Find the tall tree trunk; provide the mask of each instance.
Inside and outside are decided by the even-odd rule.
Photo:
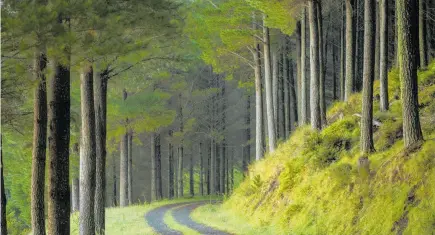
[[[308,81],[306,75],[306,10],[305,7],[303,10],[303,14],[301,22],[301,79],[301,92],[300,90],[301,98],[300,96],[301,102],[301,125],[303,125],[308,124],[309,120],[309,111],[308,113],[309,108],[308,95],[307,90],[308,92]]]
[[[127,183],[128,177],[128,134],[126,133],[122,135],[120,146],[121,144],[120,150],[121,148],[120,155],[120,183],[119,187],[120,195],[120,207],[124,207],[128,205],[128,181]]]
[[[419,38],[419,52],[420,58],[419,62],[421,68],[426,68],[428,64],[428,54],[427,33],[427,26],[426,28],[427,20],[427,12],[426,14],[427,8],[427,0],[418,0],[419,6],[418,18]]]
[[[332,60],[333,78],[333,99],[334,101],[338,99],[337,90],[337,83],[338,79],[337,72],[337,65],[336,67],[337,58],[336,53],[337,47],[336,45],[332,45]]]
[[[353,87],[354,91],[360,91],[360,84],[359,84],[361,79],[360,76],[360,42],[361,38],[360,25],[360,1],[362,0],[354,0],[354,6],[355,8],[353,16],[354,18],[354,44],[353,44],[355,56],[353,61],[354,65],[354,82]]]
[[[310,74],[311,78],[310,83],[310,97],[311,119],[311,127],[316,130],[320,130],[321,128],[320,106],[319,91],[319,49],[318,38],[319,40],[318,31],[318,26],[316,0],[310,0],[308,3],[308,10],[310,30]]]
[[[278,126],[278,115],[279,109],[278,102],[279,96],[278,98],[279,82],[279,73],[278,75],[279,65],[278,56],[279,54],[278,49],[273,50],[272,48],[271,54],[272,64],[271,63],[272,71],[272,95],[273,107],[273,111],[275,127],[277,134],[278,135],[279,135]]]
[[[220,163],[219,172],[219,192],[222,194],[226,193],[225,192],[225,166],[226,156],[225,145],[223,142],[220,146],[220,152],[219,165]]]
[[[222,111],[222,134],[223,138],[221,148],[222,148],[221,152],[221,156],[220,179],[220,189],[221,193],[225,193],[225,190],[226,168],[225,164],[227,156],[226,155],[226,137],[225,139],[226,133],[226,96],[225,98],[226,92],[226,87],[225,80],[221,78],[221,92],[222,108],[221,113]]]
[[[251,147],[250,143],[251,137],[251,111],[251,97],[249,94],[246,99],[246,110],[245,123],[246,127],[245,132],[245,143],[243,147],[243,158],[242,169],[244,173],[246,173],[248,169],[247,169],[250,162],[250,157]]]
[[[174,156],[174,197],[177,198],[178,198],[179,194],[178,196],[178,166],[179,152],[179,148],[175,148],[177,149],[177,157]],[[174,149],[174,146],[173,147]]]
[[[173,131],[171,130],[169,130],[169,139],[168,153],[169,157],[168,166],[169,169],[168,170],[169,175],[168,176],[168,195],[169,199],[172,199],[174,196],[174,154],[172,142]]]
[[[326,69],[326,53],[325,48],[326,44],[324,41],[323,26],[322,9],[322,5],[321,1],[316,1],[317,15],[318,38],[319,57],[319,89],[320,107],[320,111],[321,127],[327,126],[326,125],[326,104],[325,87],[325,83],[326,75],[325,77]]]
[[[184,150],[182,145],[181,144],[179,148],[178,171],[178,195],[179,197],[183,197],[184,195],[184,191],[183,178],[184,174],[183,169],[183,157],[184,159],[183,152]]]
[[[63,53],[67,58],[67,63],[63,64],[58,61],[54,61],[55,68],[53,77],[50,83],[48,106],[48,113],[49,135],[48,139],[49,157],[49,181],[48,226],[47,234],[55,234],[70,235],[70,211],[71,207],[70,202],[69,173],[69,155],[70,133],[70,50],[68,45]],[[59,26],[63,27],[63,19],[60,13],[58,20]]]
[[[375,54],[374,73],[374,79],[377,80],[379,79],[380,69],[379,70],[380,66],[380,4],[381,0],[376,0],[375,7],[376,5],[375,16],[375,23],[376,27],[375,40]]]
[[[155,151],[156,171],[156,181],[157,191],[156,197],[159,201],[160,200],[163,198],[162,179],[162,173],[161,154],[161,142],[160,133],[156,133],[155,136]]]
[[[283,51],[283,67],[282,65],[283,70],[282,74],[284,99],[283,101],[284,109],[284,121],[283,119],[284,127],[284,134],[282,138],[287,139],[289,135],[291,127],[290,108],[291,104],[290,103],[290,93],[291,85],[289,75],[290,75],[289,70],[288,48],[287,42],[287,38],[285,36],[284,40]]]
[[[79,201],[80,203],[79,196],[79,178],[74,178],[72,181],[71,194],[72,192],[71,200],[72,198],[72,212],[76,212],[79,211]]]
[[[380,41],[379,69],[380,91],[380,111],[387,111],[389,108],[388,82],[388,0],[380,0],[379,6],[380,22],[379,30],[380,32],[380,37],[379,41]]]
[[[6,199],[4,183],[4,176],[3,172],[4,168],[3,161],[3,143],[2,141],[3,137],[1,133],[0,136],[0,233],[3,235],[3,234],[7,235],[7,229],[6,210]]]
[[[373,91],[374,71],[374,67],[375,57],[373,49],[375,42],[374,27],[375,29],[375,0],[365,0],[364,23],[364,56],[363,79],[362,104],[361,132],[361,150],[363,154],[369,153],[374,151],[373,136],[373,122],[372,124],[373,116]]]
[[[342,8],[342,22],[340,34],[341,41],[340,54],[340,100],[343,101],[345,100],[345,45],[346,47],[345,40],[345,25],[346,25],[345,21],[346,17],[345,10],[345,4],[343,1]]]
[[[263,104],[261,76],[261,66],[260,49],[260,45],[257,39],[255,46],[255,50],[253,53],[253,57],[255,65],[254,67],[255,81],[255,97],[256,101],[255,105],[256,111],[256,121],[255,119],[256,127],[256,152],[255,150],[256,156],[257,161],[263,157],[264,151],[263,144],[264,146],[263,129],[263,122],[264,124],[263,115]],[[253,29],[257,29],[254,15]]]
[[[269,29],[265,23],[267,17],[263,14],[263,41],[264,49],[263,53],[264,55],[265,85],[266,89],[265,94],[266,92],[266,98],[267,120],[268,130],[269,150],[271,153],[275,151],[276,144],[276,140],[275,119],[273,111],[272,89],[271,72],[271,63],[270,42]]]
[[[427,23],[427,28],[428,28],[427,32],[428,44],[429,44],[430,58],[433,59],[435,58],[435,22],[432,20],[428,20]],[[435,13],[435,0],[429,0],[427,3],[427,8],[428,10],[426,14],[429,15],[434,15]],[[428,19],[429,19],[428,15],[427,18]]]
[[[32,164],[31,213],[33,234],[38,235],[45,235],[46,232],[45,227],[44,193],[45,187],[45,176],[46,154],[47,124],[47,96],[45,70],[47,62],[46,54],[42,50],[38,50],[35,54],[35,62],[34,66],[35,72],[35,78],[39,85],[35,88],[34,101],[34,118],[33,125],[34,123],[33,143]]]
[[[199,183],[199,192],[202,197],[204,194],[204,158],[202,152],[202,142],[200,142],[199,145],[199,154],[200,162]]]
[[[95,75],[94,84],[94,92],[95,114],[95,123],[96,145],[96,171],[95,176],[96,180],[95,195],[95,222],[96,234],[105,235],[105,216],[106,194],[106,134],[107,100],[107,70]]]
[[[158,199],[157,172],[157,160],[156,141],[156,133],[152,133],[150,140],[151,140],[150,147],[151,145],[151,201],[159,200]]]
[[[132,181],[133,177],[132,160],[132,148],[133,138],[133,134],[131,130],[129,130],[128,135],[128,152],[128,166],[127,164],[128,178],[128,185],[127,189],[128,189],[127,195],[128,199],[128,204],[131,205],[132,203]]]
[[[302,110],[301,103],[301,72],[302,74],[301,67],[301,22],[297,20],[296,27],[296,78],[297,90],[296,88],[297,94],[296,93],[297,99],[297,115],[299,122],[302,118],[301,117]]]
[[[345,54],[346,52],[345,71],[345,91],[344,100],[347,101],[353,92],[354,82],[354,47],[353,43],[354,39],[354,31],[353,14],[354,0],[346,0],[346,35],[346,47]]]
[[[112,205],[116,207],[118,205],[117,200],[117,179],[116,174],[117,176],[116,169],[116,164],[115,157],[113,157],[113,163],[112,161],[113,169],[113,192]]]
[[[194,168],[193,153],[192,148],[189,149],[191,149],[190,153],[189,172],[189,188],[190,196],[194,197]]]
[[[288,71],[289,85],[289,100],[290,104],[289,107],[290,117],[289,122],[288,137],[290,136],[290,132],[296,128],[295,124],[298,123],[298,117],[297,112],[298,108],[297,97],[296,82],[294,76],[293,67],[294,69],[293,63],[290,59],[286,58],[289,60],[287,63],[289,67]]]
[[[284,53],[281,52],[279,58],[279,66],[278,87],[278,99],[277,103],[278,107],[278,116],[277,118],[278,122],[276,126],[277,126],[277,134],[278,138],[285,139],[286,132],[285,131],[285,107],[288,103],[284,103],[285,95],[285,88],[284,84],[288,86],[287,81],[284,81],[284,73],[283,75],[284,69],[283,70],[284,60]]]
[[[208,173],[208,194],[211,195],[215,194],[215,186],[214,188],[215,182],[215,154],[214,145],[214,141],[212,138],[210,141],[210,146],[209,150],[210,152],[209,156],[210,156],[209,162]]]
[[[405,147],[408,148],[423,140],[423,137],[420,124],[418,105],[417,65],[418,59],[418,30],[416,26],[418,23],[418,10],[417,1],[409,0],[396,0],[396,9],[398,28],[398,43],[399,71],[401,87],[401,93],[403,105],[402,113],[403,119],[403,132]]]
[[[93,94],[93,70],[92,65],[86,65],[83,70],[81,76],[81,132],[80,155],[80,219],[79,217],[80,231],[81,235],[95,234],[94,206],[95,198],[95,184],[96,154],[95,123],[94,99]]]

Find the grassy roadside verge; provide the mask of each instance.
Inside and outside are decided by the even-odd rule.
[[[216,205],[212,205],[208,205],[200,206],[191,213],[191,218],[197,222],[202,223],[220,230],[229,232],[229,233],[241,235],[247,235],[270,234],[275,234],[273,228],[269,227],[256,227],[248,223],[245,219],[238,217],[222,208],[220,204]]]
[[[144,215],[151,210],[161,206],[178,203],[199,201],[220,199],[220,197],[208,197],[202,197],[182,198],[171,200],[167,200],[167,199],[151,203],[140,204],[134,205],[128,207],[120,208],[121,207],[107,208],[106,211],[106,235],[116,235],[120,234],[137,235],[141,235],[145,234],[150,235],[154,235],[156,234],[153,230],[147,223],[145,219]],[[73,213],[71,217],[71,234],[79,234],[79,213]]]

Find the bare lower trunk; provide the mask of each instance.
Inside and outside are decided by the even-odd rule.
[[[303,12],[303,14],[301,24],[301,79],[301,92],[300,90],[301,97],[300,95],[301,103],[301,125],[305,125],[308,124],[309,120],[309,113],[308,111],[310,107],[309,105],[308,98],[308,81],[306,75],[306,10],[304,7]]]
[[[128,181],[127,183],[128,177],[128,133],[126,132],[126,133],[122,135],[120,146],[121,144],[120,151],[120,183],[119,187],[120,195],[120,207],[123,207],[128,206]]]
[[[194,166],[193,155],[193,151],[190,151],[190,155],[189,170],[189,190],[190,196],[192,196],[193,197],[195,193],[194,192]]]
[[[275,127],[277,131],[278,119],[278,93],[279,82],[278,67],[279,67],[278,58],[279,52],[278,54],[277,49],[276,49],[271,52],[272,65],[271,63],[272,71],[272,92],[273,110],[274,118],[275,118],[274,122],[276,125]]]
[[[46,65],[46,56],[43,51],[38,50],[35,55],[35,65],[34,67],[36,80],[38,84],[35,90],[34,101],[34,126],[33,141],[32,164],[31,212],[32,220],[32,226],[33,234],[38,235],[42,235],[46,234],[45,223],[44,195],[45,183],[46,147],[47,131],[47,96],[45,71]]]
[[[156,133],[155,138],[155,151],[156,171],[156,198],[157,200],[161,200],[163,198],[162,181],[162,174],[161,155],[161,145],[160,134],[158,133]]]
[[[80,234],[82,235],[95,234],[95,215],[94,211],[95,193],[95,174],[96,164],[95,160],[96,156],[96,150],[95,146],[96,142],[95,135],[95,116],[93,90],[93,70],[92,65],[87,65],[83,70],[81,76],[81,132],[80,155],[80,215],[79,219],[80,229]]]
[[[182,144],[179,148],[178,169],[178,189],[178,195],[179,197],[183,197],[184,193],[183,176],[183,157],[184,159],[183,152],[183,147]]]
[[[418,24],[419,30],[419,41],[420,67],[422,68],[426,68],[428,64],[428,54],[427,37],[426,39],[427,33],[427,26],[426,28],[427,20],[427,0],[418,0],[419,6],[418,18],[419,20]]]
[[[169,172],[168,179],[168,195],[169,199],[171,199],[175,196],[174,193],[174,154],[172,142],[170,142],[169,142],[168,151],[168,169],[169,167],[168,174]],[[172,140],[173,133],[172,130],[169,130],[169,133],[170,141]]]
[[[326,102],[325,89],[325,85],[326,59],[325,44],[324,40],[323,29],[322,8],[322,4],[321,1],[316,1],[317,15],[318,38],[319,57],[319,93],[320,111],[321,127],[327,126],[326,125]]]
[[[199,146],[199,154],[200,162],[199,183],[199,192],[202,197],[204,194],[204,158],[202,152],[202,144],[200,141]]]
[[[346,47],[345,54],[346,52],[345,71],[345,89],[344,100],[347,101],[353,92],[354,82],[354,47],[353,43],[354,39],[354,33],[353,14],[354,0],[346,0],[346,31],[345,35],[346,41]]]
[[[256,113],[256,161],[260,160],[263,156],[264,152],[263,146],[264,144],[263,139],[264,141],[263,134],[263,122],[264,124],[263,115],[263,104],[261,76],[261,68],[260,49],[260,45],[257,43],[255,46],[255,50],[253,54],[255,65],[254,69],[255,79],[255,95],[256,103],[255,102]]]
[[[48,140],[49,158],[49,179],[48,222],[48,234],[55,234],[70,235],[70,211],[71,207],[70,202],[69,175],[69,155],[70,133],[70,72],[69,65],[65,65],[61,64],[57,61],[55,61],[54,77],[51,79],[50,88],[48,111],[49,136]]]
[[[127,153],[128,151],[127,170],[127,185],[128,183],[127,190],[128,204],[131,205],[132,203],[132,192],[133,188],[132,183],[133,179],[132,158],[132,149],[133,135],[131,129],[128,134],[128,141],[127,139],[128,148]]]
[[[246,127],[245,132],[245,143],[243,149],[243,156],[242,169],[244,173],[247,171],[247,167],[250,161],[250,159],[251,145],[249,144],[251,139],[251,96],[248,95],[246,98],[246,110],[245,123]]]
[[[388,23],[388,0],[380,0],[379,6],[380,22],[380,56],[379,61],[380,65],[379,69],[380,89],[380,111],[387,111],[389,108],[388,82]]]
[[[290,95],[291,83],[289,77],[290,76],[289,69],[288,48],[287,42],[287,38],[285,38],[285,42],[283,48],[283,74],[282,78],[283,80],[283,91],[284,95],[283,99],[284,111],[284,121],[283,119],[284,127],[284,134],[283,139],[287,139],[289,135],[291,127],[290,110]]]
[[[274,152],[276,145],[276,138],[275,119],[273,111],[272,89],[271,68],[271,62],[269,34],[269,28],[264,25],[267,17],[263,14],[263,38],[264,52],[263,50],[264,57],[265,85],[267,118],[268,133],[269,147],[269,152]]]
[[[373,52],[373,48],[375,43],[375,36],[373,32],[374,31],[375,23],[374,15],[375,11],[375,0],[365,0],[364,23],[364,56],[363,79],[362,104],[361,132],[361,150],[363,154],[369,153],[374,151],[373,136],[373,92],[374,70],[374,64],[375,56]]]
[[[345,64],[346,66],[345,59],[346,61],[345,54],[345,46],[346,48],[345,39],[345,13],[345,3],[343,3],[342,6],[342,16],[341,37],[340,59],[340,100],[343,101],[345,100]]]
[[[212,173],[212,155],[213,151],[212,150],[213,142],[211,139],[210,142],[208,149],[208,153],[207,170],[207,195],[213,194],[212,193],[212,181],[211,177]]]
[[[316,130],[320,130],[321,128],[320,106],[319,87],[319,59],[318,28],[316,0],[310,0],[308,3],[309,15],[310,35],[310,73],[311,77],[310,84],[310,97],[311,119],[311,127]]]
[[[7,234],[7,229],[6,210],[6,199],[4,183],[4,178],[3,171],[4,167],[3,162],[3,143],[2,141],[3,137],[0,133],[0,233],[3,235],[3,234]]]
[[[76,212],[79,211],[79,201],[80,203],[79,196],[79,178],[74,178],[72,181],[72,190],[71,188],[72,194],[71,198],[72,200],[72,212]]]
[[[401,93],[403,105],[402,113],[403,119],[403,132],[405,147],[408,148],[423,140],[419,117],[418,100],[417,70],[418,50],[418,29],[414,26],[418,24],[418,7],[416,1],[406,0],[396,0],[396,9],[398,29],[398,44],[399,72],[401,84]]]
[[[113,167],[113,192],[112,205],[116,207],[118,205],[117,200],[117,179],[116,174],[117,176],[116,169],[116,164],[115,157],[113,157],[113,163],[112,161]]]
[[[95,176],[96,180],[95,195],[95,226],[97,234],[104,235],[105,231],[105,216],[106,194],[106,128],[107,106],[107,71],[103,71],[95,76],[94,85],[95,120],[96,146],[96,171]]]

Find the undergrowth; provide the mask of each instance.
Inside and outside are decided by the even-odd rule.
[[[329,126],[320,132],[311,131],[309,127],[300,127],[294,132],[289,140],[281,144],[274,153],[251,165],[246,179],[216,213],[233,214],[245,219],[253,227],[259,228],[274,227],[274,234],[432,234],[435,230],[435,161],[435,62],[425,71],[419,72],[419,92],[420,114],[425,141],[420,148],[409,151],[404,151],[402,137],[402,124],[399,77],[397,69],[389,72],[389,94],[390,110],[386,112],[379,112],[379,82],[375,83],[374,119],[382,124],[374,130],[375,147],[377,151],[369,156],[369,171],[367,176],[361,175],[358,170],[360,125],[360,118],[356,114],[361,112],[361,94],[354,94],[347,103],[337,101],[328,111]]]

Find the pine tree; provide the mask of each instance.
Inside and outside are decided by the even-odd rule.
[[[320,130],[321,128],[320,106],[319,87],[319,54],[318,33],[317,6],[317,0],[310,0],[308,3],[308,11],[310,30],[310,84],[310,97],[311,119],[311,127],[316,130]]]
[[[380,89],[380,111],[387,111],[389,108],[388,84],[388,25],[388,0],[380,0],[379,6],[380,20],[380,60],[379,58],[380,65],[379,69]]]
[[[354,37],[354,31],[353,14],[354,0],[346,0],[345,4],[346,8],[346,30],[345,35],[346,47],[345,54],[346,52],[345,71],[345,85],[344,100],[347,101],[352,93],[353,93],[354,81],[354,43],[353,45]]]

